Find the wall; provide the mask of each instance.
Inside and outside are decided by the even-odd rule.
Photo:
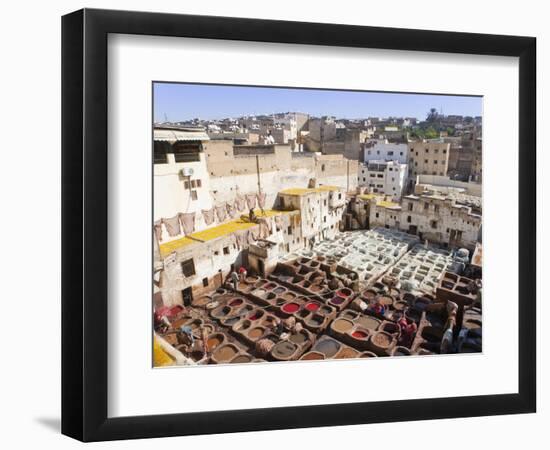
[[[55,448],[60,450],[88,448],[59,434],[60,386],[60,200],[60,16],[81,7],[106,8],[224,16],[242,16],[285,20],[312,21],[378,26],[538,36],[538,99],[539,123],[548,123],[550,106],[550,30],[547,25],[548,10],[546,4],[532,0],[525,0],[518,9],[517,2],[501,2],[495,21],[495,3],[467,0],[442,16],[440,1],[426,0],[419,8],[412,8],[407,0],[394,0],[391,14],[373,15],[368,5],[349,0],[340,0],[339,5],[281,0],[275,9],[271,4],[241,0],[181,3],[170,0],[157,0],[154,5],[145,0],[95,0],[77,1],[59,0],[55,2],[23,1],[6,3],[0,18],[4,57],[11,69],[0,72],[2,86],[9,86],[3,94],[2,122],[10,125],[11,132],[5,135],[4,148],[21,149],[22,137],[28,136],[28,121],[29,113],[28,97],[41,100],[33,103],[32,115],[40,119],[33,122],[33,131],[47,146],[28,146],[25,151],[6,152],[5,167],[20,167],[23,160],[27,171],[23,178],[19,170],[6,170],[2,177],[3,206],[9,217],[23,217],[32,209],[36,217],[41,217],[41,253],[49,256],[41,271],[33,271],[33,283],[41,286],[40,301],[31,300],[33,311],[47,326],[41,327],[40,344],[45,351],[35,353],[33,359],[21,357],[20,346],[7,345],[4,350],[6,365],[0,390],[4,407],[0,413],[4,427],[0,442],[4,448]],[[320,449],[332,449],[355,443],[367,442],[370,447],[387,446],[397,430],[409,450],[426,449],[425,434],[434,442],[443,442],[446,450],[462,450],[469,443],[480,449],[489,448],[510,449],[543,447],[550,418],[550,387],[544,382],[550,375],[550,334],[543,331],[542,320],[550,314],[550,303],[539,301],[538,337],[539,413],[533,414],[423,421],[274,431],[88,444],[95,449],[149,449],[154,446],[182,446],[209,449],[223,444],[224,450],[259,448],[267,450],[280,450],[282,441],[297,447],[313,445]],[[543,200],[550,198],[550,180],[543,176],[543,169],[550,166],[550,152],[541,151],[549,142],[543,126],[539,126],[538,140],[539,154],[539,280],[550,270],[550,262],[542,256],[550,251],[550,237],[541,231],[550,227],[550,208],[543,206]],[[21,242],[17,239],[6,239],[4,250],[8,256],[2,263],[9,283],[5,284],[4,298],[23,299],[21,288],[29,283],[28,272],[18,268],[28,264],[28,252],[21,252]],[[21,321],[6,320],[1,333],[6,338],[17,337],[21,347],[36,348],[36,333],[21,333]],[[36,221],[22,221],[19,226],[22,236],[36,236]],[[539,281],[539,299],[548,298],[550,286]],[[2,222],[3,236],[10,236],[13,231],[11,220]]]
[[[407,196],[402,199],[401,206],[397,208],[389,208],[382,205],[374,206],[372,200],[370,211],[370,227],[387,225],[391,228],[397,228],[403,231],[410,231],[412,226],[418,230],[413,234],[421,234],[423,239],[427,239],[432,242],[448,245],[452,247],[465,247],[474,250],[481,224],[481,217],[472,213],[468,207],[458,207],[449,199],[442,200],[427,196]],[[453,236],[458,229],[462,234],[460,241],[454,240]],[[436,227],[432,226],[432,221],[436,222]]]
[[[409,143],[409,176],[413,177],[419,174],[446,175],[448,166],[450,145],[449,143],[419,142]]]
[[[362,157],[364,162],[375,160],[388,160],[397,161],[405,165],[408,161],[409,149],[407,144],[397,143],[391,143],[383,141],[370,141],[363,144],[363,153]]]

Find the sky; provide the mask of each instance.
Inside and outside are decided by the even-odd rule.
[[[446,115],[482,116],[482,98],[463,96],[344,91],[309,89],[295,89],[215,85],[205,85],[174,83],[154,83],[154,122],[162,122],[166,120],[173,122],[182,121],[194,118],[207,119],[217,119],[247,115],[270,114],[280,112],[302,112],[315,116],[332,116],[349,119],[369,117],[415,117],[423,120],[432,106]]]

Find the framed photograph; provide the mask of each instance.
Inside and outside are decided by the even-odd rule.
[[[536,412],[536,274],[535,38],[309,23],[84,9],[62,17],[63,192],[62,247],[62,433],[83,441],[93,441]]]

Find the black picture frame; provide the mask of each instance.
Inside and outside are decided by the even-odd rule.
[[[83,441],[92,441],[342,425],[536,412],[536,402],[536,282],[536,38],[526,37],[462,33],[234,18],[84,9],[62,17],[62,433]],[[111,418],[107,416],[108,383],[107,288],[108,259],[107,202],[108,194],[107,171],[107,38],[109,33],[248,41],[489,55],[513,56],[519,58],[519,292],[519,393],[445,398],[322,405]]]

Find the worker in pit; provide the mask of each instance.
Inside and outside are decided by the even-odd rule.
[[[257,216],[255,214],[254,209],[251,208],[249,211],[249,221],[252,223],[256,223],[258,220]]]

